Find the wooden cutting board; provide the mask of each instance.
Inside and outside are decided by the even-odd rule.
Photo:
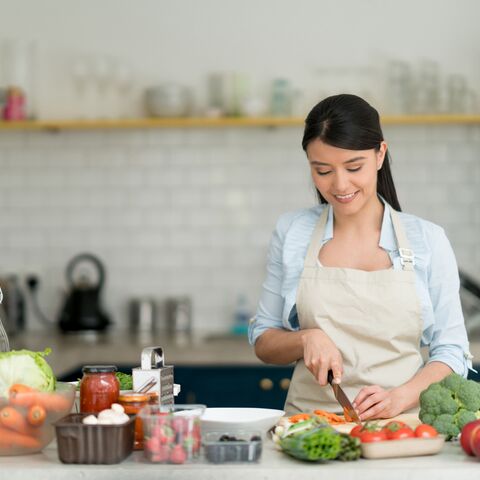
[[[418,414],[414,413],[405,413],[388,419],[384,419],[374,420],[380,425],[384,425],[391,421],[401,421],[405,423],[413,429],[417,426],[422,423],[418,417]],[[338,425],[331,425],[338,431],[344,433],[349,433],[356,423],[352,422],[347,423]]]

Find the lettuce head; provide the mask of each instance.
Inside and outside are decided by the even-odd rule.
[[[44,352],[35,352],[27,350],[23,350],[4,352],[0,352],[0,397],[8,395],[8,389],[14,384],[19,383],[41,391],[54,391],[56,384],[56,379],[51,368],[44,357],[48,355],[51,351],[48,347]]]

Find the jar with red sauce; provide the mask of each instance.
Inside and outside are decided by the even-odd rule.
[[[83,376],[80,385],[80,413],[97,413],[105,409],[109,409],[112,404],[117,402],[119,394],[120,388],[119,382],[115,374],[117,370],[116,366],[110,365],[90,365],[82,367]]]

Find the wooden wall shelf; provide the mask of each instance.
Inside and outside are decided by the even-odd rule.
[[[236,117],[226,118],[213,118],[191,117],[189,118],[140,118],[109,120],[105,119],[91,120],[39,120],[15,122],[0,121],[0,130],[33,131],[97,130],[130,129],[165,128],[215,128],[238,127],[301,127],[305,119],[298,117],[269,117],[247,118]],[[454,124],[480,124],[480,114],[476,115],[470,115],[387,115],[382,118],[382,125],[431,125]]]

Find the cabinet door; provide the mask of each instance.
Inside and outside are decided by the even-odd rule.
[[[200,403],[212,407],[254,407],[283,409],[290,379],[293,371],[292,367],[254,366],[176,366],[174,372],[175,383],[181,384],[181,391],[176,400],[177,403]]]
[[[200,403],[212,407],[251,407],[283,409],[284,404],[290,380],[293,370],[293,366],[222,366],[200,365],[196,366],[176,365],[174,369],[174,382],[181,385],[181,391],[174,403]],[[60,381],[74,381],[82,377],[81,366],[59,377]],[[134,366],[128,365],[117,365],[119,371],[129,374]]]

